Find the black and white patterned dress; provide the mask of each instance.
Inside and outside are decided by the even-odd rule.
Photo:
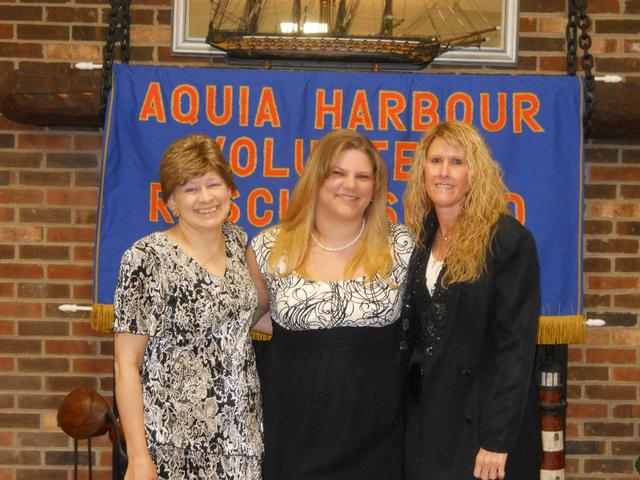
[[[402,407],[403,371],[400,355],[401,326],[399,322],[407,265],[414,246],[412,237],[404,225],[391,224],[394,265],[391,276],[386,282],[380,277],[369,283],[361,279],[338,281],[310,281],[296,274],[282,277],[268,273],[266,262],[278,233],[277,229],[265,231],[252,240],[252,248],[265,279],[270,298],[270,310],[273,322],[273,336],[261,366],[265,431],[264,480],[343,480],[399,479],[402,474]]]
[[[226,248],[226,271],[222,277],[209,272],[192,258],[172,239],[162,232],[156,232],[137,241],[123,255],[114,304],[115,312],[114,333],[127,332],[149,336],[141,370],[144,407],[144,422],[149,450],[157,466],[159,477],[169,479],[189,479],[252,480],[261,478],[262,436],[262,419],[259,385],[249,331],[257,299],[256,289],[249,275],[245,259],[246,232],[226,221],[222,227]]]

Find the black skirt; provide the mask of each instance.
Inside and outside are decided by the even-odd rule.
[[[403,438],[402,393],[404,380],[399,348],[400,322],[384,327],[340,327],[328,329],[293,331],[282,328],[274,322],[273,337],[261,360],[265,445],[264,480],[398,480],[402,478]]]

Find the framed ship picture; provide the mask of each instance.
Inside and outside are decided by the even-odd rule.
[[[379,63],[413,63],[422,67],[429,63],[494,65],[515,64],[517,58],[518,0],[173,0],[172,49],[173,54],[227,55],[240,58],[278,60],[325,60]]]

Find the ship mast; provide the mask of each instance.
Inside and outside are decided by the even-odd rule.
[[[336,13],[336,18],[335,25],[333,29],[333,33],[337,35],[343,35],[347,33],[345,23],[344,23],[346,15],[346,0],[340,0],[338,6]]]
[[[240,27],[240,31],[251,33],[254,33],[258,31],[258,24],[262,6],[262,0],[246,0],[245,8],[243,13]]]
[[[293,0],[292,4],[292,12],[291,16],[292,18],[292,22],[295,26],[295,32],[300,32],[303,26],[302,23],[302,19],[301,0]]]
[[[360,0],[339,0],[338,6],[335,17],[335,22],[332,31],[335,35],[348,35],[350,29],[360,4]]]
[[[320,0],[319,7],[319,22],[330,26],[331,20],[331,6],[329,0]]]
[[[394,20],[393,13],[393,0],[385,0],[381,28],[380,36],[387,37],[392,37],[393,35]]]

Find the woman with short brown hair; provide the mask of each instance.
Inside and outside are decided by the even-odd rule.
[[[128,465],[125,480],[181,479],[256,480],[261,478],[262,436],[260,391],[249,333],[258,296],[246,265],[245,252],[247,237],[243,230],[227,221],[235,186],[229,166],[214,140],[205,135],[191,135],[175,142],[165,152],[160,169],[163,197],[178,223],[165,231],[153,233],[137,241],[123,254],[114,303],[115,391],[127,443]]]

